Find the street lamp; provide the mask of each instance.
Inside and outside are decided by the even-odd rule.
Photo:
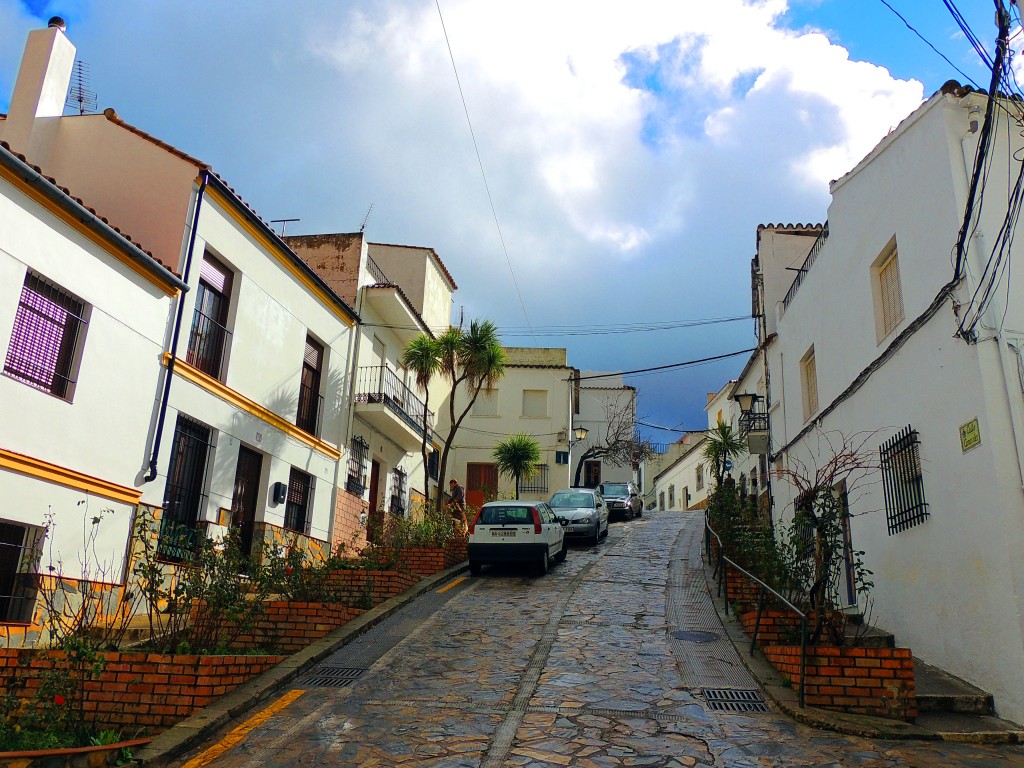
[[[568,468],[568,474],[567,485],[572,488],[573,474],[571,453],[574,445],[585,440],[589,431],[587,427],[579,426],[572,431],[575,439],[571,438],[568,441],[568,456],[567,460]]]
[[[752,411],[755,403],[759,399],[759,395],[752,393],[740,393],[734,395],[734,399],[738,402],[741,412],[748,413]]]

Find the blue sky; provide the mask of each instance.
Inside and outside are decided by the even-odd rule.
[[[112,105],[123,119],[212,164],[267,219],[302,217],[289,233],[355,231],[373,204],[367,232],[373,241],[434,246],[459,284],[453,314],[494,319],[512,346],[567,346],[571,363],[585,370],[628,370],[708,357],[753,346],[751,320],[611,335],[606,327],[750,316],[749,268],[758,223],[823,221],[828,214],[828,181],[845,173],[896,124],[956,73],[879,0],[640,0],[628,4],[607,0],[441,0],[445,25],[477,141],[474,148],[434,0],[350,0],[326,3],[251,1],[240,14],[233,4],[119,0],[55,2],[0,0],[0,109],[5,112],[26,34],[55,13],[66,17],[69,37],[90,67],[99,110]],[[685,428],[703,428],[705,396],[741,370],[741,358],[628,380],[640,390],[640,413],[648,423]],[[985,71],[940,0],[889,0],[933,45],[984,86]],[[960,0],[961,10],[990,50],[995,33],[991,2]],[[574,335],[549,335],[547,328],[573,325]],[[674,433],[651,431],[652,440],[670,442]],[[477,160],[477,147],[486,172],[489,201]]]

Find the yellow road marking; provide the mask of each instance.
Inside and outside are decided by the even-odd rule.
[[[437,591],[438,594],[443,593],[448,590],[454,587],[466,579],[467,578],[463,576],[456,579]]]
[[[305,690],[291,690],[279,699],[229,732],[220,742],[212,746],[196,757],[184,764],[181,768],[200,768],[207,765],[239,742],[249,733],[305,693]]]

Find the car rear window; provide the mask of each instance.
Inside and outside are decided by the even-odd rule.
[[[533,525],[533,519],[530,507],[518,506],[497,506],[493,507],[483,507],[478,525],[500,525],[504,524],[525,525]]]
[[[586,493],[558,492],[551,499],[550,506],[554,508],[568,508],[591,507],[594,503],[594,497]]]
[[[615,484],[606,484],[602,485],[604,496],[623,496],[628,495],[628,486],[624,483],[617,483]]]

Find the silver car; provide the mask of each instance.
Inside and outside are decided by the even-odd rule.
[[[599,544],[602,537],[608,533],[609,517],[608,508],[600,493],[590,488],[568,488],[556,492],[552,495],[549,505],[564,526],[566,537],[584,537],[594,544]]]

